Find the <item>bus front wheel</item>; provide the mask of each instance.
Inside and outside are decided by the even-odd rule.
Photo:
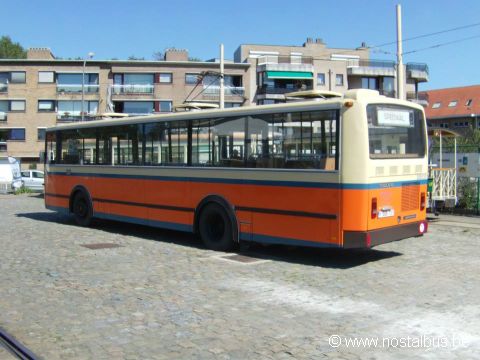
[[[92,216],[92,206],[87,196],[83,192],[78,192],[74,197],[72,209],[76,223],[81,226],[88,226],[91,224]]]
[[[230,218],[222,206],[216,203],[209,203],[201,211],[198,224],[199,234],[201,239],[207,248],[218,251],[229,251],[234,247],[233,230],[233,226]]]

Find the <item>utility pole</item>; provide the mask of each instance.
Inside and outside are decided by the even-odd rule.
[[[82,78],[81,97],[81,120],[83,123],[84,119],[84,113],[85,115],[84,107],[85,87],[85,71],[87,59],[92,59],[95,54],[93,52],[89,52],[87,57],[85,59],[84,57],[82,72]]]
[[[222,110],[224,107],[224,45],[220,43],[220,90],[219,88],[220,96],[220,102],[219,106]]]
[[[397,30],[397,98],[405,101],[404,83],[405,79],[404,72],[403,60],[402,35],[402,28],[401,9],[401,5],[397,3],[396,8]]]

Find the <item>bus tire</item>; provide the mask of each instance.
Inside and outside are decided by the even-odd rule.
[[[198,224],[198,232],[201,239],[207,248],[217,251],[227,251],[232,250],[235,244],[234,239],[234,234],[232,221],[225,210],[219,203],[211,202],[204,206],[200,214]]]
[[[91,223],[93,215],[92,206],[91,202],[88,196],[84,192],[78,191],[74,196],[72,206],[72,211],[74,215],[75,220],[77,224],[84,227],[88,227]]]

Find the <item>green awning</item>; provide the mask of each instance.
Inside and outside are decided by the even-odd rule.
[[[313,79],[313,73],[311,72],[288,71],[267,71],[266,73],[268,78],[271,79]]]

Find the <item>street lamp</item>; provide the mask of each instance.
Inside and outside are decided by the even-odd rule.
[[[85,70],[87,59],[92,59],[95,54],[93,52],[89,52],[87,56],[87,58],[85,58],[83,62],[82,79],[82,90],[81,109],[81,117],[82,123],[84,120],[84,97],[85,93],[84,89],[85,85]]]

